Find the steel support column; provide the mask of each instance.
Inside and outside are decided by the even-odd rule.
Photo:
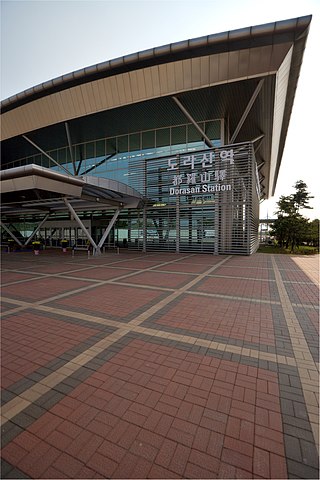
[[[60,168],[64,170],[69,176],[72,175],[68,170],[57,162],[48,154],[43,150],[35,143],[28,138],[27,136],[23,135],[21,136],[26,140],[32,145],[39,151],[55,164]]]
[[[41,227],[45,222],[49,216],[49,214],[46,214],[46,215],[30,236],[25,243],[24,246],[26,246],[39,230]]]
[[[119,215],[120,211],[119,207],[115,212],[113,216],[101,238],[98,244],[98,248],[101,249],[112,228],[116,221]]]
[[[67,136],[68,144],[69,148],[70,156],[72,163],[73,167],[74,175],[77,175],[77,170],[74,159],[72,147],[71,138],[69,127],[68,123],[66,121],[65,123],[65,127]]]
[[[142,225],[143,231],[143,238],[142,243],[143,241],[142,248],[143,253],[147,253],[147,208],[145,205],[143,208],[143,227]]]
[[[76,221],[90,242],[93,247],[96,254],[100,255],[101,253],[100,247],[97,246],[90,234],[73,208],[66,198],[64,196],[63,200],[68,209],[73,217]]]
[[[180,253],[180,196],[177,196],[176,205],[176,253]]]
[[[193,118],[191,115],[177,98],[173,96],[173,99],[179,108],[182,112],[187,118],[195,127],[201,135],[205,143],[208,147],[213,148],[213,145],[211,141],[207,136],[205,133]]]
[[[249,113],[255,101],[259,94],[264,83],[264,79],[260,80],[251,97],[244,112],[230,140],[230,144],[234,143],[237,136],[238,136],[239,132],[248,116]]]
[[[23,246],[23,245],[17,238],[8,228],[2,221],[0,221],[0,225],[11,237],[18,245]]]

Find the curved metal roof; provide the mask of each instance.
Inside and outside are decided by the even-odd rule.
[[[186,118],[172,99],[177,96],[197,123],[221,117],[227,119],[231,139],[259,83],[263,79],[263,86],[246,120],[237,136],[237,142],[249,141],[264,135],[257,154],[262,191],[265,198],[273,195],[280,166],[310,23],[311,15],[297,18],[220,33],[166,45],[118,58],[67,74],[24,91],[7,99],[2,102],[2,165],[35,154],[35,149],[25,139],[24,134],[31,134],[33,141],[39,144],[45,152],[67,146],[66,127],[67,122],[72,134],[72,144],[80,144],[87,141],[187,123]]]
[[[214,34],[165,45],[120,57],[75,71],[58,77],[25,90],[2,101],[1,105],[2,113],[46,95],[107,76],[138,69],[148,66],[197,56],[220,53],[227,51],[253,47],[286,41],[293,42],[302,35],[306,35],[312,17],[311,15],[291,19]]]
[[[31,164],[26,166],[0,171],[1,196],[2,200],[0,207],[2,214],[19,213],[37,213],[62,211],[66,209],[63,198],[68,198],[74,209],[83,211],[95,209],[102,210],[112,208],[137,208],[144,200],[141,194],[127,185],[117,181],[89,176],[83,176],[77,177],[56,172],[51,169]]]

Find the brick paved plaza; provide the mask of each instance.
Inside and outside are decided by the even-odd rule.
[[[258,254],[248,257],[171,254],[108,253],[101,256],[88,258],[84,252],[68,253],[42,251],[38,257],[31,252],[4,254],[2,258],[2,478],[224,478],[318,478],[318,345],[319,322],[318,257],[306,257]]]

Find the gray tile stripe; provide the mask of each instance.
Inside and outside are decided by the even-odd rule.
[[[16,396],[21,394],[29,388],[37,383],[49,373],[64,365],[81,353],[85,351],[99,340],[114,332],[117,327],[118,326],[112,327],[101,322],[97,323],[93,321],[82,320],[77,318],[67,317],[50,312],[42,312],[49,318],[56,318],[60,321],[74,324],[92,329],[97,329],[97,332],[65,352],[60,355],[58,359],[54,358],[42,366],[28,374],[25,377],[6,388],[1,390],[1,405],[5,404]],[[34,311],[38,314],[40,311]],[[29,312],[33,312],[31,308]]]
[[[275,280],[274,279],[270,279],[255,277],[238,276],[226,275],[217,274],[213,274],[208,276],[218,278],[223,278],[237,280],[243,280],[269,282],[275,282]]]
[[[138,338],[147,342],[176,348],[195,353],[227,360],[235,361],[242,364],[277,372],[282,384],[288,379],[288,386],[280,388],[280,400],[284,417],[284,438],[288,464],[288,470],[291,478],[297,470],[309,473],[301,478],[318,478],[317,470],[314,466],[318,460],[313,444],[308,442],[309,454],[298,466],[290,464],[292,433],[292,428],[301,441],[303,447],[305,447],[305,440],[311,432],[310,424],[305,420],[306,410],[303,396],[298,384],[299,380],[297,368],[282,365],[272,362],[261,362],[256,359],[226,352],[222,352],[187,343],[172,341],[167,338],[151,337],[145,334],[131,332],[113,344],[112,350],[108,347],[94,358],[74,372],[66,379],[56,385],[54,389],[43,394],[31,405],[16,415],[3,426],[3,447],[22,432],[24,428],[31,424],[49,410],[74,388],[87,378],[103,364],[120,351],[133,339]],[[296,408],[296,418],[292,413],[290,408]],[[302,429],[294,424],[303,421]]]
[[[39,389],[40,393],[32,402],[24,404],[24,408],[11,417],[9,421],[5,422],[2,428],[2,440],[3,446],[11,441],[22,432],[21,428],[26,428],[50,409],[72,390],[78,386],[81,382],[90,376],[103,364],[119,352],[131,341],[136,338],[151,343],[172,347],[199,354],[213,356],[217,358],[239,362],[245,365],[253,366],[267,369],[276,372],[278,367],[276,363],[268,361],[262,364],[258,359],[204,347],[196,343],[192,344],[161,337],[151,336],[145,333],[139,332],[127,332],[123,337],[119,338],[112,344],[112,348],[109,346],[102,350],[94,357],[74,371],[67,377],[58,382],[50,389],[44,389],[42,384]]]
[[[224,294],[220,294],[204,292],[197,291],[193,290],[194,291],[190,291],[186,292],[186,294],[202,296],[225,299],[246,301],[250,302],[266,304],[270,305],[271,304],[280,305],[280,301],[273,300],[259,299],[248,297],[233,296]]]
[[[290,356],[272,354],[272,352],[256,351],[256,346],[249,348],[245,345],[241,347],[235,345],[227,344],[223,342],[199,338],[195,338],[195,336],[190,335],[190,331],[186,334],[180,334],[176,332],[165,332],[161,329],[155,329],[153,325],[150,329],[146,327],[146,322],[141,323],[141,327],[135,327],[130,324],[122,324],[117,320],[113,320],[86,314],[72,310],[63,310],[57,307],[45,305],[34,305],[33,308],[37,311],[42,311],[55,313],[59,316],[74,317],[78,319],[82,319],[89,322],[100,323],[114,327],[120,330],[125,329],[128,331],[130,328],[135,331],[140,331],[143,333],[148,330],[150,336],[164,336],[167,338],[174,339],[174,341],[187,341],[193,344],[196,341],[207,348],[212,348],[224,351],[228,351],[234,353],[242,352],[243,356],[252,356],[264,361],[273,361],[277,360],[280,364],[288,364],[295,365],[295,360]],[[172,303],[179,300],[175,299]]]
[[[296,361],[306,405],[313,433],[314,440],[318,448],[318,440],[319,417],[314,408],[318,407],[319,379],[319,373],[317,365],[314,361],[307,342],[305,338],[292,306],[278,268],[273,256],[272,260],[278,289],[284,314],[287,324]]]
[[[22,411],[31,404],[44,393],[48,392],[67,376],[68,377],[91,359],[95,357],[103,350],[114,343],[129,332],[131,326],[137,327],[151,315],[155,313],[163,307],[182,294],[186,289],[202,280],[206,274],[210,273],[231,258],[231,256],[225,258],[195,279],[190,282],[148,309],[139,315],[129,323],[108,336],[108,337],[98,342],[84,353],[80,354],[76,358],[45,378],[38,384],[28,389],[20,396],[10,401],[3,407],[2,412],[3,415],[2,424],[6,422]],[[37,302],[36,306],[46,302]],[[61,295],[56,297],[61,298],[66,295]]]
[[[97,285],[98,284],[106,284],[136,275],[138,272],[143,271],[143,272],[152,270],[159,267],[159,266],[171,264],[180,261],[181,259],[188,258],[193,255],[188,255],[181,258],[160,263],[157,265],[142,269],[137,269],[137,271],[128,273],[112,279],[103,280],[87,278],[83,278],[73,277],[68,274],[71,273],[90,270],[98,267],[102,268],[102,265],[97,266],[93,266],[77,269],[71,271],[59,273],[43,273],[31,271],[22,271],[14,270],[13,272],[17,273],[21,273],[36,274],[41,276],[39,277],[18,280],[14,282],[8,282],[7,284],[3,284],[2,287],[21,283],[27,283],[31,281],[39,280],[41,278],[46,278],[50,277],[63,278],[81,281],[87,281],[92,282]],[[83,287],[84,288],[90,288],[93,286]],[[105,265],[103,266],[107,267],[110,265]],[[74,293],[78,293],[77,289]],[[50,299],[47,301],[51,301]]]
[[[172,345],[185,349],[210,354],[210,353],[221,356],[226,359],[233,359],[236,361],[243,361],[247,364],[259,366],[262,368],[268,368],[274,371],[278,371],[281,376],[280,387],[281,394],[280,395],[283,405],[282,409],[284,417],[286,451],[290,452],[291,444],[294,432],[299,428],[300,451],[306,448],[306,443],[312,449],[313,442],[304,439],[304,435],[309,438],[306,432],[311,432],[310,427],[310,422],[308,427],[308,419],[303,424],[297,420],[304,420],[305,412],[302,410],[305,403],[304,395],[297,393],[299,387],[293,379],[297,378],[299,380],[297,369],[292,366],[274,362],[270,360],[266,360],[261,357],[257,358],[245,355],[245,349],[243,349],[244,355],[240,355],[224,348],[220,350],[212,348],[214,345],[207,340],[199,338],[199,340],[192,345],[189,337],[187,343],[183,344],[183,339],[187,336],[170,335],[166,338],[162,337],[162,332],[157,332],[159,335],[155,337],[155,332],[150,332],[151,337],[148,341]],[[315,462],[313,452],[311,453],[307,459],[304,458],[302,463],[289,459],[288,464],[289,473],[293,477],[298,476],[298,472],[303,472],[301,478],[319,478],[313,476],[316,469],[312,466]],[[81,375],[82,369],[85,369],[93,362],[97,361],[98,356],[95,356],[85,364],[73,373],[68,376],[59,384],[54,388],[60,388],[59,385],[72,380],[75,374]],[[141,322],[136,326],[132,327],[140,339],[148,332]],[[288,405],[291,400],[294,409],[300,408],[300,416],[290,416]],[[132,339],[136,334],[128,332],[120,338],[119,343],[123,342],[127,338]],[[38,305],[35,310],[49,308],[44,305]],[[278,306],[280,302],[263,301],[262,303],[271,303]],[[106,352],[115,346],[117,342],[114,342],[112,345],[107,347]],[[289,378],[289,385],[285,385],[285,375]],[[20,414],[13,417],[14,420],[20,416],[25,410]],[[27,306],[23,308],[31,307],[26,302],[22,302]],[[300,426],[292,425],[293,421]],[[10,420],[6,425],[11,424]],[[243,300],[243,296],[238,298]],[[69,311],[65,316],[69,316]],[[117,322],[116,327],[120,327]],[[186,293],[194,293],[192,292],[183,292]],[[230,297],[235,299],[238,297]],[[278,358],[272,355],[273,358]]]

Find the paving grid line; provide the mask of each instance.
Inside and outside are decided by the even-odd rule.
[[[85,366],[81,368],[70,376],[70,384],[66,381],[59,384],[53,396],[48,397],[48,393],[43,394],[40,399],[35,401],[36,410],[28,411],[31,406],[12,420],[14,421],[9,421],[5,427],[4,436],[5,436],[4,443],[5,445],[13,440],[25,427],[39,418],[48,408],[55,405],[73,388],[88,377],[90,371],[96,370],[95,358]],[[318,478],[317,472],[316,468],[309,468],[311,458],[312,465],[317,459],[317,455],[313,449],[307,459],[307,466],[303,463],[292,462],[293,465],[290,464],[290,458],[296,458],[296,455],[287,457],[289,478]],[[121,350],[130,341],[136,339],[162,345],[172,346],[172,342],[165,338],[156,338],[141,334],[137,335],[131,333],[125,338],[115,343],[106,356],[106,350],[97,356],[105,361]],[[195,349],[194,345],[186,344],[177,347],[174,341],[173,346],[180,348],[185,351],[198,353],[215,357],[223,360],[225,355],[221,354],[216,355],[216,352],[208,350],[206,353],[201,346]],[[225,360],[237,361],[244,365],[252,366],[259,368],[257,360],[235,355],[238,359],[232,357]],[[293,367],[283,367],[283,375],[294,373],[297,369]],[[281,365],[277,370],[276,364],[270,363],[267,368],[275,372],[277,371],[282,372]],[[9,470],[12,470],[13,465],[9,465]],[[292,454],[292,447],[290,453]]]
[[[34,269],[41,267],[47,266],[51,266],[52,262],[47,260],[45,257],[42,257],[37,265],[35,265]],[[82,265],[82,258],[79,262],[77,259],[71,260],[67,262],[66,261],[66,265]],[[84,263],[83,262],[83,266],[84,271],[86,268],[91,269],[89,268],[94,268],[98,266],[106,266],[106,264],[91,265],[89,266]],[[121,263],[127,261],[128,259],[129,258],[125,258],[121,260],[120,259],[107,263],[110,264]],[[138,256],[130,258],[130,260],[141,260],[141,256],[138,255]],[[23,257],[21,260],[24,262],[31,261],[27,258]],[[10,268],[3,268],[3,271],[12,271],[12,269]],[[94,257],[90,256],[89,259],[95,258],[99,259],[103,257],[102,256]],[[151,255],[145,255],[147,256],[145,257],[149,256]],[[34,270],[31,271],[34,272]],[[20,269],[21,271],[21,266]],[[42,272],[37,272],[40,273]]]
[[[259,352],[257,357],[257,349],[252,349],[248,346],[244,347],[235,345],[227,345],[223,339],[219,339],[218,341],[202,339],[199,340],[205,348],[214,348],[218,350],[242,353],[246,355],[265,360],[274,361],[278,360],[279,363],[296,366],[294,359],[290,356],[286,355],[281,355],[271,352]],[[27,302],[21,302],[7,299],[8,302],[23,304],[23,306],[5,312],[9,315],[23,309],[31,308],[54,313],[60,315],[73,316],[88,321],[105,324],[117,328],[124,328],[123,324],[114,320],[97,317],[94,315],[81,314],[81,312],[75,313],[69,310],[64,310],[60,308],[50,307],[41,307],[36,304],[31,304]],[[237,297],[226,295],[212,294],[201,292],[186,291],[185,294],[192,294],[204,296],[243,301],[247,301],[256,303],[282,305],[278,301],[255,299],[244,297]],[[179,341],[183,338],[190,343],[194,341],[194,336],[186,334],[173,333],[160,329],[161,333],[157,332],[157,329],[151,329],[148,334],[156,336],[164,336],[166,332],[170,334],[173,340]],[[116,282],[109,279],[108,283],[113,283],[117,284],[143,288],[147,287],[157,290],[166,290],[176,292],[176,289],[165,289],[161,287],[150,287],[150,286]],[[198,281],[200,281],[199,275],[197,275]],[[183,289],[188,288],[186,285]]]
[[[212,277],[217,278],[224,278],[236,280],[248,280],[266,282],[275,282],[275,280],[274,279],[270,279],[255,277],[250,277],[240,276],[242,277],[229,275],[213,274]]]
[[[319,285],[320,278],[319,273],[319,268],[306,269],[304,264],[304,267],[304,268],[301,267],[302,259],[299,257],[295,257],[293,258],[294,264],[295,262],[300,270],[301,268],[308,277],[309,277],[313,284],[317,284]],[[319,255],[317,256],[318,260],[318,268],[319,266],[319,261],[320,257]],[[305,264],[306,259],[304,258],[303,257],[303,261]]]
[[[259,304],[269,304],[280,305],[280,301],[274,300],[258,299],[249,297],[230,295],[221,294],[205,292],[197,291],[192,291],[184,292],[187,294],[201,296],[205,296],[215,298],[229,299],[232,300],[246,301]],[[238,279],[242,279],[239,276]]]
[[[135,326],[130,322],[123,325],[117,321],[81,313],[43,305],[28,304],[24,301],[23,309],[32,309],[36,311],[41,311],[67,317],[71,317],[93,323],[111,327],[127,331],[129,326],[131,331],[148,334],[150,336],[161,337],[176,341],[190,343],[200,345],[204,347],[221,351],[226,351],[256,358],[262,360],[277,362],[284,365],[296,366],[296,361],[292,357],[275,353],[266,352],[255,349],[229,344],[220,340],[218,341],[202,339],[185,333],[181,334],[164,330],[142,326]]]
[[[82,269],[65,272],[48,274],[36,273],[41,277],[22,279],[2,284],[2,287],[4,287],[22,283],[30,281],[42,279],[44,277],[54,277],[66,279],[77,280],[81,280],[85,281],[98,283],[99,282],[104,282],[108,283],[113,281],[132,276],[137,275],[141,273],[141,269],[135,269],[135,271],[119,277],[115,277],[114,279],[108,279],[104,280],[91,278],[87,277],[83,278],[70,275],[68,274],[71,273],[86,271],[99,268],[108,268],[109,264],[105,266],[98,266]],[[164,271],[157,271],[154,273],[161,273],[172,274],[184,276],[197,276],[198,274],[191,272],[180,272]],[[131,270],[135,268],[131,268],[117,267],[117,269],[122,270]],[[143,272],[147,271],[151,271],[154,267],[149,267],[151,268],[144,269]],[[12,272],[19,273],[26,273],[17,270],[13,270]],[[115,268],[114,266],[110,268]]]
[[[134,326],[131,322],[127,324],[119,324],[119,322],[113,320],[61,309],[42,305],[37,306],[33,304],[25,305],[25,307],[37,311],[41,311],[55,314],[61,316],[70,317],[89,322],[119,329],[127,332],[129,327],[130,331],[134,331],[138,333],[144,333],[152,337],[161,337],[180,342],[185,342],[202,346],[208,348],[220,351],[226,351],[231,353],[235,353],[267,361],[271,361],[286,365],[296,366],[296,362],[292,357],[268,352],[259,351],[256,349],[229,344],[220,340],[218,341],[202,339],[185,333],[181,334],[164,330],[141,326]]]
[[[91,284],[83,287],[48,298],[35,302],[35,304],[40,304],[47,303],[79,293],[93,288],[97,286],[101,286],[107,284],[113,283],[113,281],[121,280],[122,278],[126,278],[137,274],[137,272],[134,272],[116,277],[114,279],[102,280],[98,280]],[[181,258],[176,259],[161,263],[160,265],[165,265],[174,263],[180,261],[181,259],[188,258],[192,257],[194,255],[188,255]],[[149,271],[158,266],[153,266],[149,268],[143,270],[145,271]],[[46,274],[46,276],[55,278],[56,274]],[[30,280],[36,280],[34,279],[26,279],[22,282],[27,282]],[[61,276],[62,275],[57,275],[60,279]],[[86,279],[82,280],[79,281],[86,281]],[[37,278],[38,281],[41,278]],[[67,277],[62,277],[65,278]]]
[[[131,335],[133,332],[140,333],[139,338],[145,333],[147,336],[148,332],[146,330],[141,327],[136,327],[138,328],[131,329]],[[152,337],[151,341],[156,341],[156,338],[158,338],[158,341],[166,341],[166,340],[170,341],[170,337],[169,339],[167,335],[165,335],[161,338],[159,334],[159,337],[155,337],[153,331],[152,333]],[[287,369],[286,370],[283,371],[287,374],[289,371],[288,369],[290,368],[294,369],[296,367],[287,367],[284,364],[283,367]],[[63,314],[63,310],[56,309],[58,310],[54,313],[56,313],[60,315]],[[49,308],[43,305],[38,307],[39,309],[44,310]],[[182,344],[182,339],[178,339],[176,338],[173,342],[177,341],[181,344]],[[226,351],[225,346],[221,345],[222,348],[221,348],[224,353],[225,349]],[[183,336],[183,340],[187,342],[187,340],[186,336]],[[205,346],[199,346],[200,349],[201,347],[203,353],[206,351],[202,349]],[[246,358],[242,356],[242,361],[246,362]],[[70,312],[68,310],[66,316],[70,316]],[[71,377],[69,378],[72,378],[73,373],[72,375],[71,370],[70,371]],[[129,333],[128,338],[130,337],[130,331],[126,332]],[[41,385],[39,385],[39,389],[42,389]],[[279,365],[279,370],[280,372],[281,365]],[[293,469],[293,475],[296,473]],[[304,476],[300,478],[306,478],[308,477]],[[239,299],[243,299],[243,297],[239,297]],[[252,362],[256,359],[252,358]],[[214,350],[211,350],[213,353],[214,355]],[[66,381],[68,377],[66,374]],[[82,368],[86,368],[85,366],[83,367],[79,367]],[[210,355],[209,351],[208,349],[208,354]],[[239,356],[236,354],[235,352],[235,356]],[[247,357],[247,358],[249,362],[249,357]],[[24,415],[23,411],[21,415]],[[270,365],[270,369],[271,367],[273,365]],[[27,302],[24,303],[27,305]],[[34,307],[34,304],[31,305]],[[269,303],[271,302],[267,302],[265,303]],[[279,302],[275,303],[279,304]],[[76,316],[78,317],[78,313]],[[121,338],[119,341],[121,342]],[[142,330],[139,329],[142,328]],[[77,370],[76,373],[77,375]]]
[[[137,288],[147,288],[153,290],[159,290],[175,292],[177,289],[152,286],[146,286],[121,282],[117,283],[118,281],[135,275],[142,271],[138,268],[136,272],[131,272],[128,274],[106,280],[95,280],[93,284],[74,290],[32,303],[34,307],[38,305],[47,303],[67,297],[95,287],[96,286],[101,286],[107,284],[125,285]],[[18,300],[20,306],[15,309],[8,310],[2,313],[2,316],[7,316],[21,311],[30,307],[30,303]],[[183,256],[183,257],[165,262],[143,269],[143,272],[147,271],[151,271],[159,266],[171,264],[178,262],[184,259],[193,257],[195,254]],[[60,277],[64,274],[59,275],[53,274],[45,274],[46,277],[53,277],[57,276]],[[189,275],[195,276],[196,280],[199,274],[192,273]],[[14,303],[11,299],[7,298],[7,303]],[[82,269],[80,271],[97,267],[93,265],[93,267]],[[22,282],[28,282],[28,280],[36,280],[34,279],[26,279]],[[134,257],[133,260],[140,258],[138,257]],[[128,260],[126,259],[120,261],[123,262]],[[66,275],[61,278],[68,278]],[[50,266],[51,263],[47,262]],[[5,297],[2,298],[6,301]],[[76,280],[80,280],[77,277]],[[86,282],[86,279],[82,280]]]
[[[247,346],[245,347],[234,345],[228,345],[223,340],[219,339],[218,341],[199,339],[200,344],[204,347],[217,349],[217,350],[241,353],[250,356],[263,360],[276,361],[280,363],[294,366],[295,362],[292,357],[285,355],[281,355],[273,353],[263,352],[259,352],[257,357],[257,349],[251,349]],[[50,312],[65,316],[73,316],[84,320],[111,326],[111,327],[123,329],[124,327],[122,323],[109,319],[102,319],[93,315],[87,315],[52,307],[40,307],[39,305],[7,299],[8,303],[19,304],[23,305],[5,312],[8,316],[24,309],[32,308],[37,310]],[[236,300],[245,300],[257,303],[276,304],[280,305],[280,302],[239,297],[232,297],[225,295],[212,294],[200,292],[194,292],[194,294]],[[171,339],[177,341],[182,341],[182,339],[190,343],[194,343],[194,336],[184,333],[182,334],[169,332],[169,337],[167,331],[166,336]],[[152,329],[147,331],[149,335],[158,336],[165,336],[165,331],[158,332]],[[139,285],[137,286],[142,288],[148,287],[158,290],[165,290],[160,287],[154,287]],[[138,285],[134,284],[118,283],[121,285],[136,286]],[[174,289],[165,289],[169,291],[177,291]],[[188,291],[184,293],[193,294]],[[111,280],[107,282],[115,283]]]
[[[32,404],[32,401],[27,399],[29,395],[34,400],[50,390],[66,378],[70,376],[70,372],[74,372],[86,364],[104,350],[129,333],[132,327],[137,327],[152,315],[182,294],[186,290],[200,281],[208,274],[218,268],[232,257],[228,256],[188,283],[158,303],[139,315],[130,322],[98,342],[87,350],[79,355],[59,369],[46,377],[36,384],[28,389],[21,395],[5,404],[2,410],[1,426],[10,420],[16,415]],[[37,385],[42,385],[42,393],[37,391]],[[161,336],[167,337],[167,333]],[[38,305],[44,302],[37,302]],[[226,346],[224,344],[224,351]]]
[[[233,296],[229,295],[194,291],[186,291],[185,294],[192,295],[233,300],[246,301],[259,304],[266,304],[281,305],[281,301],[260,299],[248,297]],[[109,284],[154,290],[158,290],[171,292],[176,291],[176,288],[171,288],[132,283],[126,282],[119,282],[115,279],[104,280],[106,281],[95,280],[95,286],[100,286],[105,284]],[[6,310],[0,315],[4,316],[9,315],[38,304],[50,303],[56,299],[56,297],[47,299],[36,303],[31,303],[24,301],[7,297],[2,297],[4,303],[16,304],[21,305],[15,309]],[[319,311],[320,307],[308,304],[294,303],[290,303],[295,307],[314,310],[315,308]],[[77,291],[71,291],[67,294],[72,295],[78,293]],[[241,276],[236,278],[241,279]]]
[[[31,394],[28,399],[32,400],[32,404],[23,411],[14,416],[13,421],[9,421],[3,426],[4,442],[5,445],[14,439],[21,431],[21,425],[23,429],[26,424],[32,423],[50,408],[58,402],[74,388],[79,385],[79,380],[82,381],[92,374],[95,369],[101,365],[101,361],[103,358],[103,363],[121,351],[123,347],[135,339],[146,341],[158,345],[173,346],[184,351],[193,352],[197,354],[213,356],[222,360],[235,361],[240,362],[244,365],[253,366],[260,369],[259,363],[257,359],[241,356],[237,354],[229,355],[225,358],[227,352],[218,352],[214,350],[206,349],[204,351],[203,347],[188,343],[180,343],[178,347],[175,342],[165,337],[150,337],[145,334],[139,334],[128,331],[128,335],[114,342],[111,349],[107,347],[103,352],[99,352],[96,358],[89,360],[87,364],[81,367],[74,372],[70,372],[70,376],[58,384],[56,388],[52,391],[47,392],[43,385],[39,384],[35,386],[35,391],[41,393],[39,400],[37,395]],[[262,367],[274,372],[277,370],[276,365],[270,361],[268,367]],[[294,367],[282,366],[287,370]],[[32,408],[36,405],[36,409]]]
[[[12,273],[16,273],[38,275],[37,277],[31,278],[21,279],[16,281],[4,283],[3,282],[2,287],[3,287],[26,282],[31,281],[38,280],[42,278],[54,277],[61,278],[71,279],[76,280],[81,280],[81,278],[70,275],[70,273],[84,272],[92,270],[98,268],[117,268],[120,270],[134,270],[136,271],[114,278],[118,280],[127,277],[133,276],[141,272],[141,269],[133,267],[124,267],[116,265],[115,264],[126,261],[128,259],[105,264],[93,265],[84,267],[71,270],[68,270],[64,272],[50,273],[45,273],[39,272],[32,270],[27,270],[15,269],[11,270],[7,269],[2,270]],[[144,268],[143,271],[149,271],[159,267],[159,266],[164,265],[171,264],[181,260],[180,258],[173,260],[155,265],[148,268]],[[99,280],[100,279],[85,278],[84,281],[95,282],[104,282],[109,283],[115,279]],[[182,275],[191,275],[196,276],[196,273],[178,272],[174,272]],[[165,273],[173,273],[170,271],[162,271]],[[190,255],[181,258],[190,258]],[[139,258],[137,257],[129,260],[135,260]],[[48,262],[49,266],[53,264]]]
[[[41,274],[40,278],[39,276],[33,278],[23,279],[15,281],[2,284],[2,287],[5,287],[13,285],[17,285],[23,283],[30,282],[47,278],[59,278],[77,280],[79,281],[79,278],[65,275],[57,274]],[[87,278],[84,281],[95,283],[99,282],[99,280]]]
[[[319,452],[319,417],[316,413],[315,407],[319,408],[319,367],[314,361],[302,329],[295,314],[279,270],[273,255],[271,255],[276,281],[285,318],[287,323],[288,329],[297,366],[310,422],[315,442]]]
[[[113,333],[116,329],[105,325],[91,324],[75,318],[67,317],[64,320],[61,315],[47,314],[46,318],[52,318],[62,322],[64,322],[82,327],[90,328],[94,333],[90,336],[64,350],[58,357],[53,356],[51,359],[47,359],[46,363],[39,365],[35,370],[33,369],[17,380],[1,390],[1,406],[6,404],[10,400],[26,391],[29,387],[37,383],[39,379],[46,376],[50,369],[51,372],[64,365],[72,358],[87,350],[90,346],[95,345],[97,341],[106,338],[107,334]],[[30,309],[28,313],[33,313]],[[39,312],[34,312],[38,315],[39,315]]]

